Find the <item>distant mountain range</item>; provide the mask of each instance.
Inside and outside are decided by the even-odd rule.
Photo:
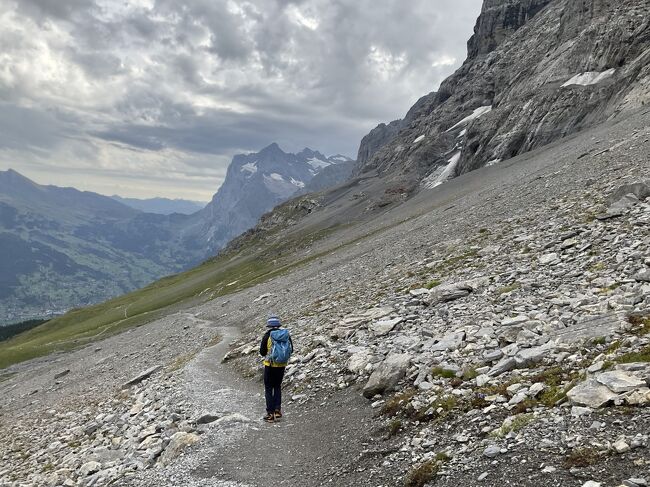
[[[190,215],[200,210],[206,206],[205,202],[194,201],[181,199],[156,198],[146,199],[126,198],[116,195],[112,195],[111,198],[130,207],[144,212],[168,215],[175,213]]]
[[[326,157],[307,148],[298,154],[285,153],[275,143],[257,153],[235,156],[229,168],[224,182],[208,205],[188,215],[177,210],[194,203],[161,199],[138,201],[104,196],[71,188],[39,185],[13,170],[0,171],[0,325],[63,312],[68,309],[98,302],[145,285],[160,277],[186,269],[214,255],[233,238],[255,225],[259,217],[290,197],[310,187],[319,188],[338,184],[348,178],[354,162],[343,156]]]

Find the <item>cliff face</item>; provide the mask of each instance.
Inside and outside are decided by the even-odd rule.
[[[395,134],[367,159],[360,158],[357,174],[376,169],[382,176],[406,182],[412,186],[435,186],[454,176],[513,157],[600,122],[623,111],[637,108],[650,101],[650,7],[646,0],[631,0],[622,5],[617,2],[604,0],[486,0],[468,47],[468,58],[459,70],[442,83],[437,93],[427,96],[427,100]]]
[[[544,8],[552,0],[526,0],[522,1],[512,0],[486,0],[483,5],[481,13],[474,28],[474,34],[468,42],[468,58],[474,58],[480,55],[490,53],[495,49],[509,36],[525,24]]]

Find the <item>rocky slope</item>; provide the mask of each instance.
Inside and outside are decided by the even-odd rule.
[[[252,288],[205,302],[79,350],[11,368],[0,382],[0,450],[0,482],[9,485],[164,485],[265,486],[278,464],[291,467],[292,477],[274,479],[281,485],[421,486],[490,485],[502,482],[541,486],[645,485],[650,475],[648,395],[650,205],[647,185],[650,111],[497,165],[466,174],[359,225],[349,226],[299,252],[319,256],[309,263]],[[263,403],[243,381],[258,371],[257,342],[269,309],[279,313],[292,330],[297,350],[286,375],[285,422],[275,427],[262,424],[252,415]],[[215,367],[210,347],[222,327],[238,328],[244,334],[231,348],[224,372]],[[288,431],[292,432],[286,448],[271,455],[262,453],[266,445]],[[144,370],[152,376],[119,391]],[[323,440],[342,446],[322,453]],[[245,403],[234,399],[233,389],[245,391]],[[361,429],[345,423],[347,417],[358,418]],[[208,381],[216,374],[225,374],[214,384]]]
[[[577,2],[566,0],[485,1],[473,35],[468,44],[468,58],[458,71],[442,83],[438,91],[420,100],[405,120],[377,128],[362,141],[357,174],[376,170],[387,177],[403,181],[411,187],[418,185],[433,187],[455,176],[483,166],[500,162],[596,124],[622,111],[638,108],[649,100],[650,8],[645,1],[635,0],[622,4],[600,0]]]

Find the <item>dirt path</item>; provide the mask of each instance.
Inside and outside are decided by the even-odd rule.
[[[333,485],[341,486],[396,485],[385,479],[373,478],[371,469],[378,460],[366,451],[382,449],[371,445],[371,411],[366,400],[356,391],[345,391],[322,397],[303,406],[288,403],[288,397],[283,405],[285,416],[278,424],[266,424],[261,419],[264,409],[263,387],[261,381],[241,378],[231,367],[220,363],[231,342],[240,336],[237,328],[227,327],[218,329],[223,338],[219,344],[204,351],[187,366],[185,372],[187,401],[223,418],[207,427],[200,442],[170,467],[144,473],[122,485],[231,486],[310,486]]]

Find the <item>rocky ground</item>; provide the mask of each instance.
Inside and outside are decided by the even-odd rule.
[[[650,143],[647,113],[641,113],[517,158],[469,174],[420,195],[382,217],[334,236],[340,241],[371,235],[283,276],[237,294],[189,309],[83,349],[5,370],[0,385],[0,485],[265,485],[270,481],[280,485],[493,485],[590,486],[645,485],[650,479],[650,366],[650,188],[640,183],[648,178]],[[267,312],[277,312],[291,328],[297,350],[286,373],[284,422],[269,426],[259,420],[263,411],[257,345]],[[311,250],[319,253],[328,243],[322,241]]]

